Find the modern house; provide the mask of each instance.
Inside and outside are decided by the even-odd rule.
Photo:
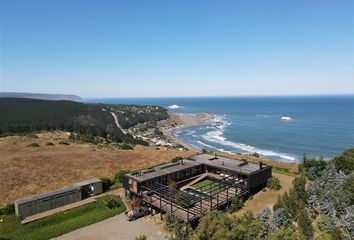
[[[234,196],[244,197],[258,191],[266,185],[267,181],[272,175],[272,168],[262,163],[255,163],[244,160],[240,160],[204,154],[200,154],[174,163],[167,163],[147,169],[137,171],[124,175],[123,180],[126,195],[131,198],[138,198],[142,199],[144,203],[155,209],[168,214],[174,214],[181,219],[185,221],[192,221],[199,218],[206,211],[213,208],[218,208],[227,205]]]

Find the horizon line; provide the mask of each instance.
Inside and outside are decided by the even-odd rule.
[[[111,98],[118,99],[136,99],[140,98],[141,99],[146,98],[144,99],[153,98],[235,98],[262,97],[325,97],[346,96],[353,96],[354,98],[354,93],[343,93],[341,94],[298,94],[278,95],[208,95],[202,96],[204,95],[189,96],[191,95],[185,96],[141,96],[111,97],[80,97],[83,99],[113,99]]]

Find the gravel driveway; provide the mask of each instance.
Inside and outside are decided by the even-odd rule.
[[[125,220],[124,213],[116,216],[94,224],[84,227],[63,235],[53,239],[60,240],[83,240],[81,239],[90,240],[135,240],[135,237],[139,235],[145,234],[148,240],[166,240],[166,231],[164,230],[162,225],[158,225],[148,222],[146,219],[142,218],[132,222]]]

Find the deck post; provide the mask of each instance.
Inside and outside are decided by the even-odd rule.
[[[210,209],[212,209],[212,196],[210,194]]]
[[[229,188],[227,188],[226,193],[226,198],[227,204],[229,200],[228,197],[228,192]]]
[[[150,205],[150,210],[152,216],[153,214],[152,201],[152,193],[150,188],[149,187],[149,191]]]
[[[172,198],[170,201],[170,205],[171,215],[173,211],[173,209]]]
[[[200,213],[201,217],[203,212],[202,203],[203,199],[201,199],[200,204],[200,208],[201,208]]]
[[[162,221],[162,207],[161,194],[159,194],[160,208],[160,218]]]
[[[189,205],[187,208],[187,222],[189,222]]]

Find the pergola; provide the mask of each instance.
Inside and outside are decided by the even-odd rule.
[[[175,215],[180,219],[187,222],[200,218],[204,213],[212,209],[216,209],[229,203],[234,196],[242,197],[248,193],[247,183],[245,180],[239,179],[234,175],[226,176],[220,179],[213,179],[214,181],[195,188],[189,192],[175,189],[167,185],[168,184],[155,183],[149,186],[143,186],[140,194],[143,201],[151,207],[159,209],[161,218],[162,218],[162,212]]]

